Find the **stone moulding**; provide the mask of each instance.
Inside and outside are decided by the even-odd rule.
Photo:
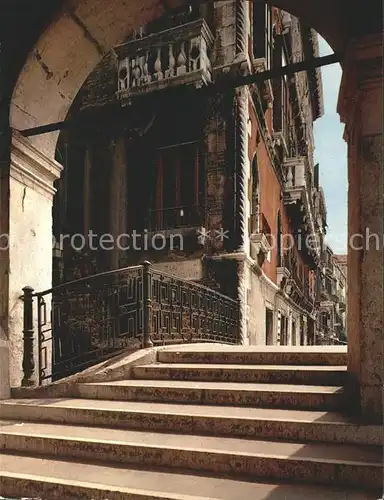
[[[291,274],[289,270],[285,267],[277,267],[277,283],[279,287],[282,285],[284,279],[284,282],[291,277]]]
[[[282,147],[284,151],[285,157],[287,157],[289,156],[289,152],[287,144],[286,139],[283,132],[279,131],[280,132],[274,132],[273,135],[273,140],[275,144],[275,145],[280,146]]]
[[[295,305],[303,310],[310,315],[312,315],[314,310],[314,303],[307,299],[299,288],[297,284],[294,279],[288,278],[285,282],[282,291],[286,297],[290,299]]]
[[[260,253],[264,254],[264,255],[268,253],[272,248],[268,241],[267,236],[263,233],[255,233],[250,236],[250,238],[251,244],[257,256]]]

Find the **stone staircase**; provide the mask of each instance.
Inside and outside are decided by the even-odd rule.
[[[157,349],[156,363],[132,366],[130,379],[76,384],[66,397],[14,399],[0,403],[0,496],[50,499],[97,499],[112,500],[143,499],[196,500],[200,499],[263,500],[377,500],[381,494],[382,476],[382,430],[381,426],[363,425],[341,413],[345,406],[343,387],[346,376],[346,353],[343,349],[312,348],[251,348],[208,345]]]

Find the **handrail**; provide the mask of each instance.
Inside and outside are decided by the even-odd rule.
[[[41,292],[36,292],[30,287],[23,287],[24,318],[23,337],[24,348],[23,357],[23,386],[34,385],[36,365],[38,369],[37,377],[39,385],[47,380],[54,381],[93,365],[128,348],[150,347],[155,344],[215,341],[232,344],[239,343],[239,328],[240,308],[239,301],[208,287],[156,269],[147,261],[142,264],[100,273],[62,284]],[[37,325],[38,360],[36,364],[34,353],[35,331]],[[37,299],[37,318],[33,318],[33,299]],[[81,284],[88,284],[85,291]]]
[[[97,279],[104,276],[107,276],[126,271],[131,270],[136,270],[143,269],[145,265],[138,265],[134,266],[129,266],[110,271],[99,273],[61,284],[41,292],[34,292],[31,297],[40,297],[52,292],[60,289],[69,287],[75,284],[92,279]],[[158,270],[152,267],[152,272],[159,274],[163,276],[183,282],[186,284],[191,285],[195,288],[199,288],[208,292],[216,295],[236,303],[236,300],[221,293],[204,285],[182,278],[167,272]]]
[[[229,301],[232,301],[234,304],[238,302],[236,300],[221,293],[204,285],[192,281],[177,277],[177,276],[171,274],[164,271],[162,271],[158,270],[154,267],[153,272],[172,279],[176,279],[177,280],[185,283],[185,284],[193,286],[195,288],[199,288],[212,294],[212,293],[216,295]]]
[[[116,274],[116,272],[123,272],[129,270],[135,270],[142,269],[144,265],[138,265],[134,266],[130,266],[123,268],[113,270],[95,274],[75,280],[70,281],[56,286],[41,292],[35,292],[31,295],[34,297],[39,297],[46,295],[62,288],[65,288],[80,282],[98,278],[109,275]]]

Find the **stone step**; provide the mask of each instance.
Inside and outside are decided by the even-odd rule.
[[[347,350],[345,346],[254,346],[232,346],[214,345],[210,344],[206,346],[202,345],[196,346],[183,346],[183,349],[174,347],[159,351],[158,356],[158,361],[164,363],[189,363],[212,364],[259,365],[263,364],[272,365],[325,365],[334,366],[347,365]]]
[[[181,433],[207,434],[214,436],[226,436],[313,442],[315,441],[373,445],[381,445],[383,441],[383,430],[381,426],[363,425],[338,413],[308,411],[198,405],[186,405],[121,401],[111,401],[79,399],[45,400],[10,400],[0,403],[0,415],[3,420],[18,420],[22,422],[40,422],[111,427],[115,428],[170,432],[176,430]]]
[[[97,464],[80,461],[67,461],[55,458],[43,459],[14,454],[4,454],[0,456],[1,470],[1,494],[6,497],[28,497],[58,500],[82,499],[87,500],[103,499],[116,500],[286,500],[377,500],[379,493],[333,487],[298,485],[282,483],[259,483],[231,479],[227,477],[209,477],[186,471],[179,473],[168,470],[151,470],[147,467],[137,468],[101,463]]]
[[[156,363],[133,367],[133,378],[139,379],[170,380],[185,380],[208,381],[237,382],[279,384],[322,385],[341,386],[345,384],[347,372],[347,366],[315,366],[291,365],[287,366],[277,365],[216,365],[192,363],[180,363],[176,364]]]
[[[21,453],[27,450],[29,454],[50,457],[84,460],[94,460],[98,457],[103,457],[103,461],[114,463],[155,467],[159,466],[169,468],[198,471],[216,474],[227,474],[234,477],[239,476],[316,484],[379,489],[382,483],[382,448],[378,447],[314,443],[310,444],[190,435],[133,431],[105,428],[17,422],[3,422],[0,429],[0,447],[3,451]]]
[[[266,408],[287,408],[309,410],[340,411],[344,405],[344,399],[343,388],[339,386],[307,386],[271,384],[249,384],[243,383],[209,382],[156,380],[134,380],[129,380],[100,383],[85,383],[77,384],[76,391],[78,397],[83,398],[111,400],[138,401],[211,405],[248,406]]]

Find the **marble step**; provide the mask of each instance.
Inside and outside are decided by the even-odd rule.
[[[184,363],[217,364],[256,365],[264,364],[271,365],[312,365],[347,366],[347,350],[345,346],[242,346],[230,346],[216,345],[208,344],[210,345],[189,346],[185,346],[181,349],[176,346],[159,351],[158,356],[158,361],[164,363]]]
[[[147,467],[130,467],[107,463],[93,463],[85,461],[64,460],[57,458],[45,458],[29,457],[13,453],[0,456],[1,469],[0,482],[0,491],[3,496],[10,497],[49,498],[49,500],[102,500],[219,500],[339,500],[348,498],[348,500],[378,500],[379,493],[346,488],[282,483],[270,481],[266,483],[248,482],[243,479],[235,479],[219,476],[200,475],[196,472],[186,471],[176,472],[168,469],[151,469]]]
[[[193,363],[156,363],[133,367],[133,378],[139,379],[170,380],[218,381],[225,382],[235,382],[281,384],[320,385],[340,386],[345,384],[347,372],[347,366],[341,366],[279,365],[217,365]]]
[[[383,430],[382,426],[362,425],[358,420],[350,419],[339,413],[326,412],[219,406],[167,404],[161,403],[129,401],[116,401],[83,399],[26,400],[10,400],[0,403],[0,415],[3,420],[18,420],[22,422],[37,422],[112,427],[116,429],[129,429],[189,433],[210,435],[315,442],[315,441],[373,445],[381,445],[383,441]]]
[[[127,380],[102,383],[78,383],[76,389],[77,397],[95,399],[157,402],[210,405],[249,406],[253,407],[270,408],[335,411],[340,411],[344,406],[344,395],[342,386],[315,386],[271,384],[234,383],[224,382],[215,382],[160,380],[132,380]]]
[[[19,422],[2,423],[0,430],[0,447],[3,452],[21,453],[27,450],[29,455],[33,455],[80,460],[94,460],[100,457],[103,461],[134,466],[162,467],[205,472],[212,474],[227,474],[233,477],[243,477],[339,486],[378,489],[382,483],[382,447],[321,443],[284,442],[165,433],[145,432],[107,428]]]

